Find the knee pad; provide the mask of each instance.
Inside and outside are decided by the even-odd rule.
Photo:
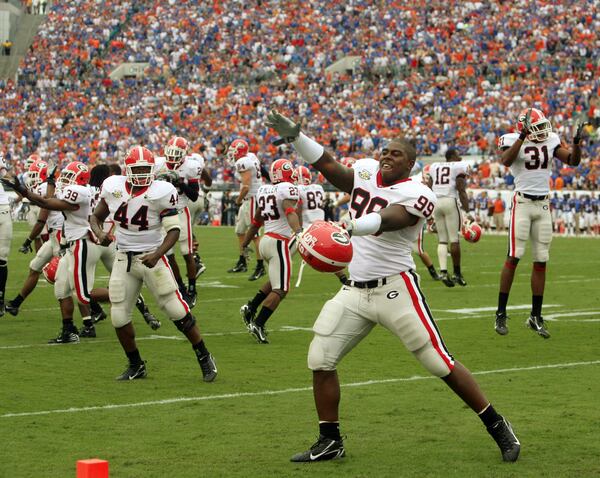
[[[180,249],[182,256],[184,256],[189,255],[191,251],[190,250],[188,239],[189,238],[185,237],[182,240],[180,237],[179,243]]]
[[[8,258],[10,252],[9,241],[2,240],[1,242],[0,240],[0,260],[6,262]]]
[[[121,328],[125,326],[131,322],[131,313],[128,314],[124,302],[115,304],[114,302],[111,306],[111,309],[110,313],[111,317],[111,323],[115,329]]]
[[[173,321],[178,320],[185,317],[189,312],[189,308],[183,299],[178,291],[166,295],[157,297],[157,300],[165,314]]]
[[[193,328],[196,323],[196,320],[192,314],[188,313],[181,319],[177,320],[173,320],[173,322],[179,331],[185,334],[185,333],[189,331]]]
[[[307,362],[309,369],[315,371],[331,371],[336,370],[337,360],[334,360],[333,356],[327,353],[327,346],[325,338],[319,335],[315,335],[309,347]]]
[[[439,353],[435,349],[429,340],[424,346],[413,352],[413,354],[418,361],[433,375],[441,378],[447,376],[452,370],[454,364],[453,360],[451,363],[452,367],[449,367],[447,363],[443,359]]]
[[[331,336],[335,330],[343,315],[346,307],[341,302],[334,300],[329,300],[324,305],[313,327],[314,336],[309,348],[308,359],[308,368],[312,370],[330,371],[335,370],[343,351],[336,351],[335,342]]]

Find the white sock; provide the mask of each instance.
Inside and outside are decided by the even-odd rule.
[[[437,253],[438,253],[438,257],[440,268],[440,270],[447,271],[447,257],[448,251],[447,244],[438,244]]]

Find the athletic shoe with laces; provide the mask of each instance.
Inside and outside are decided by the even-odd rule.
[[[546,339],[550,338],[550,333],[545,329],[544,321],[542,316],[538,316],[530,315],[529,319],[525,322],[528,327],[539,335]]]
[[[156,330],[160,328],[161,326],[161,322],[157,319],[153,315],[149,310],[147,306],[143,313],[143,317],[145,321],[150,327],[152,330]]]
[[[254,281],[265,275],[266,273],[264,266],[260,265],[257,264],[255,270],[248,280],[250,281]]]
[[[121,381],[125,381],[145,378],[147,375],[146,364],[145,360],[138,364],[132,364],[130,363],[122,374],[116,377],[116,380]]]
[[[312,462],[330,460],[345,457],[345,451],[342,439],[338,440],[334,440],[320,435],[316,443],[313,444],[309,450],[293,455],[290,460],[292,462]]]
[[[502,418],[487,428],[488,432],[496,442],[502,454],[503,461],[508,462],[515,462],[518,458],[520,451],[520,443],[513,431],[513,430],[509,422],[503,417]]]
[[[461,285],[459,286],[465,287],[467,284],[462,274],[454,274],[452,278],[452,281],[456,284]]]
[[[78,334],[80,338],[95,338],[96,336],[95,326],[92,324],[90,325],[84,325],[81,330],[80,328],[79,334]]]
[[[216,363],[212,354],[209,353],[201,357],[198,357],[198,361],[203,375],[203,380],[206,382],[210,382],[214,381],[217,375],[217,370]]]
[[[51,339],[47,342],[50,344],[56,344],[79,343],[80,340],[77,329],[76,328],[69,330],[61,330],[56,338]]]
[[[194,308],[196,304],[197,300],[197,294],[196,290],[191,291],[187,290],[184,296],[184,299],[187,303],[190,309]]]
[[[267,344],[269,343],[267,339],[267,334],[264,327],[259,326],[252,320],[248,325],[248,329],[249,333],[253,335],[256,339],[258,343],[263,344]]]
[[[505,312],[496,312],[495,327],[495,331],[500,335],[506,335],[508,334],[508,330],[507,323],[508,317]]]
[[[206,271],[206,267],[198,254],[194,254],[194,260],[196,268],[196,278],[197,278]]]
[[[447,273],[442,273],[441,276],[441,280],[445,286],[450,287],[454,287],[455,285],[452,279],[452,278],[449,277]]]
[[[19,312],[19,306],[15,305],[10,299],[5,305],[5,311],[9,313],[14,316],[17,316]]]
[[[248,272],[247,271],[247,262],[238,260],[237,264],[232,268],[227,271],[230,273]]]
[[[431,276],[434,281],[439,281],[443,278],[442,277],[441,275],[437,273],[438,272],[434,270],[432,271],[430,270],[429,272]]]
[[[255,311],[252,311],[250,307],[250,303],[246,304],[244,304],[240,309],[240,314],[242,318],[247,329],[249,330],[249,326],[254,319]]]
[[[107,314],[103,311],[105,310],[100,310],[100,311],[91,315],[91,318],[94,324],[106,319],[107,318]]]

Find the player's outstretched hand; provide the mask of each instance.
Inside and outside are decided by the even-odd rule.
[[[26,195],[26,191],[24,187],[22,186],[17,177],[13,177],[12,182],[10,179],[6,178],[1,178],[0,181],[5,188],[14,190],[16,192],[24,196]]]
[[[22,245],[18,250],[20,252],[24,254],[27,254],[33,251],[32,247],[31,246],[32,241],[28,238],[26,238]]]
[[[275,130],[275,131],[282,137],[272,143],[277,146],[286,143],[290,143],[296,140],[300,133],[301,125],[300,123],[296,123],[276,111],[272,111],[267,117],[266,126]]]
[[[576,132],[573,138],[573,144],[577,145],[580,144],[584,130],[584,127],[589,123],[585,122],[577,122]]]
[[[150,253],[145,255],[140,258],[142,262],[146,267],[151,268],[155,267],[155,266],[160,259],[161,256],[157,255],[154,253]]]
[[[56,173],[58,169],[58,165],[55,165],[48,175],[47,179],[46,180],[47,184],[55,187],[56,185]]]
[[[526,137],[531,131],[532,126],[531,123],[531,116],[532,108],[529,108],[522,122],[522,126],[521,135]]]

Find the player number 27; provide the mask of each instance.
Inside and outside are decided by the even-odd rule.
[[[425,196],[420,196],[414,205],[414,209],[421,212],[427,218],[429,218],[433,212],[434,208],[434,204],[428,200]]]

